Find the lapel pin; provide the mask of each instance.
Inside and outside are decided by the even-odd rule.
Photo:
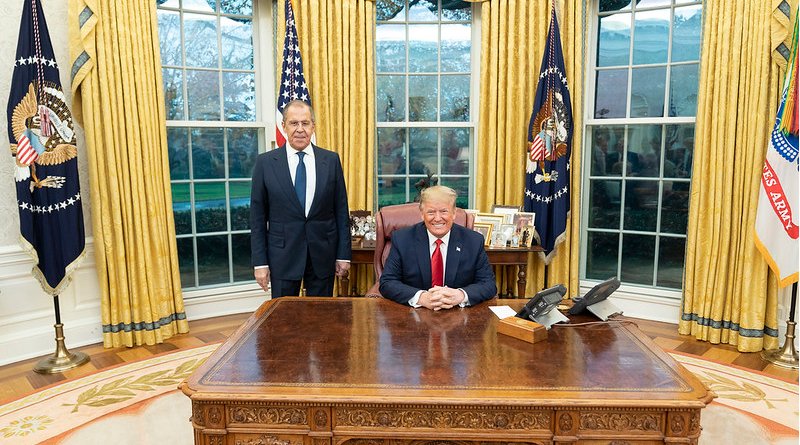
[[[460,247],[456,247],[456,251],[460,252],[461,250],[461,248]]]

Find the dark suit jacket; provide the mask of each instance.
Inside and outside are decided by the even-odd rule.
[[[383,272],[380,278],[380,291],[383,296],[402,304],[407,304],[417,291],[430,289],[431,285],[431,264],[427,230],[425,224],[421,222],[409,227],[392,232],[392,246],[385,263]],[[495,296],[497,292],[494,276],[484,246],[484,239],[480,234],[455,223],[451,229],[447,252],[444,285],[454,288],[460,288],[467,292],[470,304],[474,305]]]
[[[296,195],[289,171],[285,146],[259,155],[253,171],[250,216],[252,266],[269,265],[272,277],[284,280],[299,280],[303,277],[307,255],[312,262],[315,275],[321,279],[335,274],[335,260],[351,260],[351,238],[349,228],[349,212],[343,170],[337,153],[313,146],[316,168],[316,185],[313,201],[307,218]]]

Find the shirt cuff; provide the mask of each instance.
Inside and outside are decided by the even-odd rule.
[[[468,295],[466,291],[464,289],[460,288],[458,289],[464,294],[464,298],[462,301],[459,305],[459,307],[465,307],[470,305]]]
[[[415,295],[408,301],[409,305],[415,308],[418,308],[422,306],[418,303],[421,296],[424,291],[420,290],[415,293]]]
[[[254,266],[255,271],[256,270],[261,269],[266,269],[264,268],[268,269],[270,267],[267,265],[263,265],[259,266]]]
[[[338,262],[345,262],[350,263],[351,261],[352,260],[340,259],[335,260]]]

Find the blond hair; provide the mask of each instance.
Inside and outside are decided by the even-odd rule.
[[[446,186],[436,185],[438,186],[433,186],[423,189],[420,193],[420,210],[426,202],[438,200],[447,200],[451,203],[451,207],[455,208],[455,204],[457,197],[457,192],[451,188]]]

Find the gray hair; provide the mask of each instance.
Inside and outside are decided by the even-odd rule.
[[[287,103],[282,112],[282,121],[285,122],[287,110],[291,107],[296,106],[302,106],[307,108],[310,112],[311,117],[311,121],[315,123],[315,113],[313,107],[308,103],[299,99],[294,99]]]

